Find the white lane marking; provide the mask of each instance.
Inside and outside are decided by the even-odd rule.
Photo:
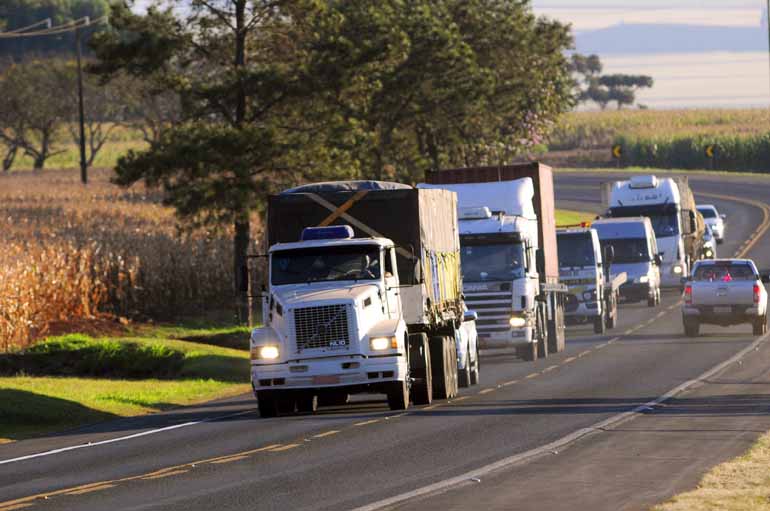
[[[688,380],[666,393],[655,399],[626,412],[620,413],[596,424],[576,431],[548,444],[517,454],[449,479],[441,481],[404,493],[356,508],[352,511],[373,511],[392,506],[419,497],[450,489],[456,486],[474,478],[481,479],[490,473],[560,449],[588,435],[599,432],[636,417],[642,412],[647,411],[660,404],[685,391],[692,386],[711,377],[739,360],[765,342],[770,338],[770,333],[756,339],[750,346],[745,348],[729,359],[713,367],[694,379]]]
[[[129,440],[178,429],[232,417],[255,413],[252,411],[247,411],[209,418],[197,421],[193,421],[145,431],[125,436],[94,442],[85,443],[47,451],[4,460],[0,460],[0,465],[8,464],[61,453],[80,449],[96,447]]]

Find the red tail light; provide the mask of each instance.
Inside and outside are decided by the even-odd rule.
[[[692,304],[692,285],[688,284],[685,288],[684,293],[685,303],[689,305],[690,304]]]
[[[754,284],[753,291],[753,299],[755,304],[758,304],[760,301],[760,287],[758,284]]]

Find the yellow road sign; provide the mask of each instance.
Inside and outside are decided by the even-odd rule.
[[[614,158],[619,159],[622,157],[622,146],[619,144],[617,144],[612,147],[612,154]]]
[[[708,158],[713,158],[714,156],[715,149],[713,145],[707,145],[705,149],[705,153]]]

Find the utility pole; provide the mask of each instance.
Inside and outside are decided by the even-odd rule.
[[[83,184],[87,184],[88,180],[87,173],[86,148],[85,138],[84,115],[83,81],[82,74],[82,63],[81,34],[80,27],[75,29],[75,37],[77,68],[78,96],[79,126],[79,135],[81,180]],[[87,17],[83,26],[87,26],[91,23]]]

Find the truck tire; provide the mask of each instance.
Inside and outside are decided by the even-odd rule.
[[[658,295],[657,291],[654,291],[652,296],[647,298],[649,299],[647,301],[648,307],[653,307],[657,306],[659,302],[658,299]]]
[[[410,365],[410,372],[412,380],[411,392],[412,402],[416,405],[429,405],[432,403],[433,395],[432,372],[431,367],[431,352],[427,336],[422,333],[409,335]]]
[[[767,317],[766,315],[759,318],[753,322],[753,335],[762,335],[767,333]]]
[[[316,394],[311,392],[302,392],[298,394],[296,399],[297,405],[297,409],[299,413],[307,413],[311,414],[316,412],[318,407],[318,398]]]
[[[409,404],[409,386],[407,381],[387,382],[387,399],[390,410],[404,410],[408,408]]]
[[[450,338],[443,336],[437,336],[430,339],[433,395],[436,399],[450,399],[457,394],[457,370],[456,351],[454,347],[454,338]]]
[[[325,391],[319,393],[318,398],[318,406],[342,406],[348,403],[351,395],[344,391]]]
[[[684,332],[687,337],[696,337],[699,335],[700,323],[696,320],[683,320]]]
[[[470,386],[471,378],[471,361],[470,346],[468,346],[466,351],[467,355],[467,359],[463,370],[458,370],[458,386],[461,388],[466,388]]]
[[[473,365],[473,369],[471,370],[470,381],[470,385],[475,385],[479,384],[480,368],[480,364],[479,351],[477,346],[476,351],[475,360]]]
[[[554,296],[554,318],[549,325],[547,330],[548,340],[548,349],[549,353],[558,353],[564,350],[566,346],[564,316],[564,305]]]
[[[517,350],[517,355],[524,360],[528,362],[532,362],[538,359],[538,343],[534,341],[523,347],[522,347]]]
[[[594,318],[593,324],[594,328],[593,329],[595,334],[601,335],[605,333],[606,327],[605,319],[603,314]]]
[[[297,405],[297,395],[290,391],[275,391],[275,399],[277,411],[279,415],[290,415],[296,413]]]
[[[278,409],[275,397],[276,391],[266,390],[257,391],[258,408],[261,418],[270,418],[278,416]]]

